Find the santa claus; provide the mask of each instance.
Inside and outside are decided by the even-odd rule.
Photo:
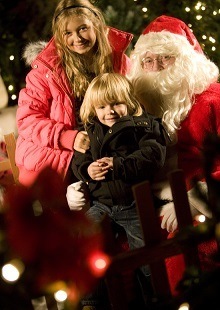
[[[208,193],[204,177],[202,157],[203,143],[207,133],[220,133],[220,84],[218,83],[219,69],[204,53],[199,43],[190,28],[182,21],[176,18],[164,15],[157,18],[147,26],[139,38],[131,54],[132,68],[129,77],[135,85],[135,90],[137,95],[147,111],[161,118],[170,138],[168,149],[167,164],[159,177],[160,182],[156,182],[154,190],[159,197],[172,200],[172,197],[167,180],[163,177],[171,170],[178,168],[183,169],[185,176],[192,216],[202,213],[207,217],[213,216],[204,201],[199,201],[192,186],[191,181],[196,177],[200,182],[200,187],[204,194]],[[161,209],[162,221],[162,227],[173,232],[177,227],[177,223],[173,203],[171,202]],[[220,179],[220,162],[216,162],[213,174],[215,178]]]
[[[131,54],[132,68],[128,76],[134,85],[137,96],[147,111],[161,118],[164,126],[167,130],[170,139],[167,149],[167,160],[165,165],[154,185],[153,191],[159,198],[171,200],[164,205],[159,213],[162,217],[161,227],[171,232],[168,237],[172,237],[178,226],[170,188],[167,176],[168,172],[177,168],[183,169],[185,177],[191,211],[193,218],[200,213],[211,219],[212,213],[208,205],[199,199],[191,182],[195,177],[203,194],[208,196],[207,185],[205,181],[202,157],[205,139],[208,133],[215,134],[220,134],[220,83],[218,83],[219,69],[205,54],[190,28],[182,21],[173,17],[162,15],[149,24],[140,36]],[[172,290],[175,294],[175,286],[181,278],[184,270],[182,257],[168,259],[167,268]],[[199,244],[199,253],[203,268],[213,268],[212,260],[207,262],[209,256],[216,251],[216,243],[212,240],[208,243]],[[212,175],[215,179],[220,180],[220,161],[216,160]]]

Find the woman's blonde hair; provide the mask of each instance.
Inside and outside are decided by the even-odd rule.
[[[127,105],[128,110],[128,114],[133,116],[137,116],[142,114],[142,109],[140,104],[134,94],[133,86],[128,79],[124,76],[118,73],[105,73],[101,74],[92,80],[87,90],[82,104],[80,110],[80,117],[82,121],[85,125],[93,122],[94,117],[96,116],[95,107],[98,105],[102,104],[104,105],[110,103],[122,103]]]
[[[100,10],[96,7],[88,0],[61,0],[55,11],[52,23],[52,29],[61,63],[65,69],[66,73],[75,96],[82,100],[89,84],[94,77],[101,73],[108,72],[113,72],[112,49],[108,40],[107,33],[107,27],[103,16]],[[92,22],[96,35],[96,43],[93,60],[93,72],[89,72],[87,60],[85,55],[81,55],[72,51],[67,47],[63,37],[68,21],[77,16],[83,16],[87,19]]]

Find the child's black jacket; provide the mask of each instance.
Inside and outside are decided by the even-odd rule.
[[[130,205],[134,199],[132,191],[132,185],[136,184],[145,180],[152,181],[154,176],[157,172],[164,164],[166,153],[166,145],[165,132],[160,120],[149,114],[144,113],[140,116],[128,116],[122,117],[111,127],[105,126],[95,119],[93,123],[88,126],[87,130],[91,143],[91,147],[85,154],[76,152],[72,162],[72,168],[74,173],[78,179],[88,182],[91,197],[91,201],[96,200],[109,206],[116,205]],[[113,157],[113,170],[109,171],[104,181],[95,181],[90,178],[87,172],[88,166],[94,161],[103,157]]]

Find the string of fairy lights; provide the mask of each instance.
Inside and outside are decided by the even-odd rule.
[[[8,97],[13,101],[17,100],[16,88],[15,87],[13,84],[14,83],[12,83],[8,85],[7,89],[4,87],[1,88],[1,93],[1,98],[8,98]],[[12,66],[15,59],[15,56],[14,55],[10,55],[9,57],[9,61],[12,62]],[[7,105],[7,102],[6,102],[2,104],[4,105],[3,106]],[[2,92],[6,92],[6,94],[3,94]]]
[[[206,6],[200,2],[197,2],[195,8],[198,12],[201,11],[201,12],[199,15],[199,12],[195,17],[195,19],[199,21],[202,20],[203,16],[202,14],[201,13],[203,12],[206,10]],[[211,49],[212,51],[216,51],[216,45],[215,47],[216,39],[215,40],[214,35],[212,36],[208,36],[208,37],[204,34],[203,33],[202,38],[204,41],[208,39],[213,45],[212,45]],[[212,12],[213,16],[217,16],[215,15],[220,14],[220,8],[217,12],[217,10],[215,10]],[[186,7],[185,10],[186,12],[190,12],[192,10],[188,7]],[[192,26],[193,25],[189,25],[190,29]],[[203,42],[204,46],[206,45]]]
[[[210,49],[213,53],[217,50],[216,45],[217,40],[214,34],[210,35],[203,34],[201,38],[198,38],[198,40],[201,39],[200,41],[204,49],[206,47],[208,40],[209,42],[209,46],[211,43]],[[205,12],[207,8],[207,4],[203,2],[198,1],[193,8],[197,13],[194,18],[198,21],[202,21],[204,12]],[[14,83],[9,83],[11,84],[7,86],[7,90],[9,95],[9,99],[13,101],[17,101],[17,91],[15,85],[12,84]],[[216,9],[218,10],[213,10],[212,13],[213,17],[214,17],[220,14],[220,9]],[[142,10],[143,14],[147,14],[148,10],[147,6],[143,6],[141,10]],[[190,13],[193,9],[188,6],[187,6],[183,9],[188,13]],[[15,57],[14,55],[10,55],[9,57],[9,61],[13,63],[15,61]],[[192,29],[192,25],[188,23],[188,27]],[[135,3],[139,0],[134,0]]]
[[[1,267],[1,276],[3,280],[7,283],[13,284],[18,281],[25,269],[25,266],[21,259],[15,258],[5,264]],[[96,277],[100,277],[104,274],[108,267],[110,263],[110,258],[104,253],[97,253],[96,255],[92,254],[89,264],[90,268]],[[67,283],[63,282],[59,282],[54,285],[53,294],[56,301],[61,304],[65,303],[65,302],[70,294],[73,295],[73,287],[68,287]],[[78,302],[77,289],[78,288],[74,288],[76,289],[75,296],[76,302]]]
[[[203,14],[202,14],[206,9],[206,5],[200,1],[199,0],[195,6],[195,10],[199,13],[197,15],[196,13],[195,19],[198,21],[202,20],[203,16]],[[204,34],[202,35],[203,43],[203,47],[205,47],[205,40],[208,40],[213,44],[211,48],[212,51],[216,51],[216,45],[215,47],[216,39],[215,40],[214,35],[212,36],[208,36]],[[220,14],[220,9],[216,10],[215,10],[212,12],[213,16]],[[185,10],[188,14],[189,13],[191,12],[191,8],[187,6],[186,5]],[[146,6],[142,8],[142,11],[145,13],[147,13],[148,9]],[[189,25],[188,23],[189,29],[190,27],[192,31],[192,25],[190,24]],[[135,3],[138,0],[134,0]]]
[[[1,276],[6,282],[16,282],[22,274],[25,267],[21,261],[16,259],[16,260],[11,261],[4,265],[0,270]],[[105,257],[99,257],[93,262],[92,267],[97,273],[97,270],[103,272],[105,271],[109,263],[108,259]],[[216,45],[217,41],[215,34],[209,35],[203,34],[200,38],[204,48],[209,40],[211,44],[211,49],[214,53],[217,49]],[[203,14],[207,8],[206,4],[202,3],[202,2],[198,1],[194,8],[197,13],[194,18],[199,22],[203,20]],[[64,302],[68,297],[68,293],[65,289],[61,289],[54,292],[55,299],[59,302]],[[16,87],[11,82],[5,89],[8,93],[11,100],[15,102],[17,99]],[[190,309],[190,305],[186,302],[179,306],[179,310],[186,310]],[[214,17],[220,14],[220,9],[212,11],[213,18]],[[15,60],[15,55],[11,54],[9,57],[9,61],[13,64]],[[143,6],[142,9],[143,14],[147,14],[148,10],[147,6]],[[187,6],[184,8],[185,12],[190,13],[192,9]],[[187,25],[192,29],[192,23]],[[201,222],[205,221],[203,217],[200,221]],[[135,3],[138,0],[134,0]]]

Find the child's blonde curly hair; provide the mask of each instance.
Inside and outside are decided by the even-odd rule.
[[[92,80],[87,90],[82,104],[80,110],[80,117],[82,121],[85,125],[93,122],[94,117],[96,116],[95,107],[98,105],[105,105],[109,103],[114,103],[114,102],[126,104],[128,110],[128,114],[132,116],[138,116],[142,114],[142,108],[139,102],[135,96],[133,86],[129,80],[123,75],[118,73],[105,73],[101,74]]]

